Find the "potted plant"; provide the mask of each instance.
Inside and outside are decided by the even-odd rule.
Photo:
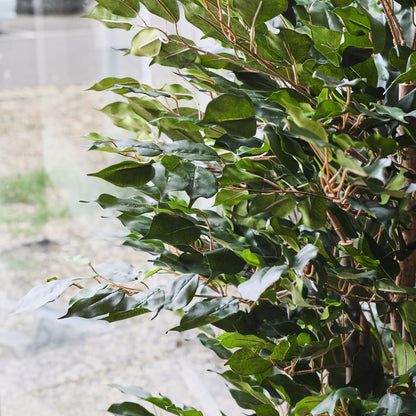
[[[305,0],[200,0],[99,1],[89,16],[112,28],[134,30],[129,54],[153,58],[152,63],[175,68],[182,82],[155,88],[132,78],[106,78],[90,88],[96,91],[112,91],[118,99],[101,110],[119,126],[131,132],[132,139],[111,138],[94,132],[87,136],[93,150],[119,153],[121,162],[91,174],[132,192],[129,198],[103,194],[96,200],[101,207],[119,212],[118,218],[127,230],[123,245],[152,254],[154,269],[146,275],[143,288],[115,281],[88,262],[96,286],[81,291],[70,303],[66,316],[98,318],[113,322],[164,309],[185,310],[174,331],[203,328],[198,340],[225,361],[224,379],[230,384],[233,397],[249,415],[416,415],[414,375],[416,369],[415,236],[414,199],[416,171],[414,151],[416,141],[415,80],[416,47],[413,1]],[[122,389],[175,415],[202,415],[196,409],[175,407],[167,398],[155,397],[138,389]],[[181,31],[181,8],[187,21],[218,45],[211,49],[184,37]],[[139,403],[123,402],[109,408],[116,415],[154,415]],[[53,300],[75,282],[56,280],[45,285],[35,293],[46,293],[45,302]],[[171,30],[137,18],[142,6],[171,24]],[[160,269],[171,272],[171,283],[159,286],[157,276]],[[30,305],[34,291],[21,300],[21,308]]]

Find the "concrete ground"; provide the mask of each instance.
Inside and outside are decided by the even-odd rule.
[[[129,34],[106,29],[97,22],[73,17],[21,16],[0,21],[0,188],[2,178],[43,167],[50,173],[57,203],[67,205],[69,214],[60,218],[51,218],[46,224],[34,225],[26,220],[12,221],[10,211],[30,213],[31,207],[21,205],[0,205],[0,416],[104,416],[109,405],[114,402],[132,399],[111,388],[108,384],[138,385],[155,394],[161,393],[177,401],[203,410],[206,416],[218,416],[220,407],[228,416],[239,415],[220,377],[206,369],[224,371],[211,352],[205,350],[195,341],[184,340],[196,334],[165,333],[179,320],[174,314],[163,314],[153,322],[146,316],[114,324],[76,319],[57,320],[65,311],[66,298],[32,313],[17,315],[13,314],[19,299],[32,287],[55,275],[64,278],[86,271],[67,262],[65,257],[80,254],[88,256],[96,263],[107,261],[127,261],[139,268],[149,268],[146,256],[126,248],[117,247],[118,242],[94,238],[90,234],[100,230],[121,230],[117,223],[98,218],[104,213],[97,208],[88,208],[77,202],[81,199],[94,199],[101,191],[101,184],[92,181],[84,188],[91,166],[106,163],[105,159],[86,153],[78,137],[91,131],[113,132],[112,127],[93,107],[104,106],[108,97],[81,92],[87,86],[106,76],[133,76],[148,84],[167,82],[172,76],[162,72],[148,70],[146,62],[133,57],[124,57],[113,49],[128,47]]]

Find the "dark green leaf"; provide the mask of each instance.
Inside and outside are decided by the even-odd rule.
[[[226,248],[221,248],[209,251],[203,254],[208,260],[209,266],[211,270],[211,277],[213,277],[223,273],[232,275],[238,273],[242,270],[246,263],[243,259],[232,251]]]
[[[335,391],[331,393],[317,406],[312,409],[311,415],[319,415],[326,412],[333,416],[337,402],[341,399],[354,398],[358,395],[354,387],[345,387]]]
[[[120,289],[112,287],[98,287],[98,290],[94,292],[88,297],[82,297],[82,291],[78,292],[78,297],[70,306],[67,312],[62,318],[74,317],[75,316],[86,318],[90,318],[102,316],[114,311],[117,306],[118,306],[125,296],[125,292]]]
[[[255,134],[257,129],[254,110],[252,102],[247,97],[228,94],[223,94],[209,102],[203,120],[204,123],[209,124],[216,124],[222,127],[231,135],[235,135],[245,137],[251,137]]]
[[[126,416],[154,416],[154,414],[149,412],[149,411],[140,405],[132,402],[122,402],[124,403],[119,403],[111,405],[107,411],[115,415]]]
[[[199,280],[199,276],[196,274],[184,274],[179,276],[168,286],[168,290],[165,299],[165,307],[172,310],[176,310],[181,309],[184,307],[192,300],[198,286]]]
[[[219,298],[205,299],[197,303],[190,308],[182,318],[179,326],[172,328],[172,330],[181,332],[183,331],[213,323],[230,315],[234,314],[238,311],[239,303],[237,299],[233,297],[228,296]]]
[[[178,215],[163,213],[161,213],[154,216],[148,234],[144,237],[147,239],[158,239],[173,245],[181,244],[185,245],[192,244],[197,239],[198,239],[201,233],[200,229],[194,225],[191,221]]]
[[[142,164],[132,161],[125,161],[106,168],[98,172],[89,174],[88,176],[92,176],[100,178],[120,187],[141,187],[151,180],[154,176],[155,172],[153,166],[149,164]]]
[[[188,163],[185,167],[188,174],[189,182],[185,189],[186,192],[192,201],[196,200],[196,199],[201,197],[206,198],[210,198],[216,194],[218,189],[217,181],[215,177],[208,169]]]
[[[341,65],[346,67],[350,67],[362,62],[366,60],[372,55],[373,51],[371,48],[361,48],[353,46],[349,46],[342,52],[342,58]]]

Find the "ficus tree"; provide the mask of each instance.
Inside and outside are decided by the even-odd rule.
[[[133,78],[105,78],[90,88],[96,91],[113,91],[117,100],[101,109],[118,126],[131,132],[129,140],[90,132],[91,149],[120,154],[120,162],[90,174],[131,191],[129,197],[101,194],[96,201],[102,208],[115,211],[126,230],[124,246],[149,253],[154,268],[144,276],[143,286],[132,285],[131,267],[119,263],[91,266],[92,288],[74,280],[53,280],[33,290],[21,301],[20,310],[52,301],[72,284],[81,288],[70,303],[65,317],[97,318],[113,322],[163,310],[184,311],[173,332],[201,328],[200,342],[225,362],[223,376],[243,414],[264,416],[287,415],[415,415],[416,330],[415,247],[416,111],[414,83],[416,76],[415,2],[411,0],[99,0],[88,16],[110,27],[130,31],[133,37],[126,53],[140,57],[152,57],[152,63],[173,68],[179,81],[156,89]],[[178,408],[168,398],[152,396],[139,388],[119,388],[170,413],[189,416],[203,415],[193,408]],[[109,411],[116,415],[153,415],[142,404],[126,402],[112,405]],[[198,29],[210,43],[182,36],[184,21]],[[168,23],[155,27],[140,14],[144,9]],[[169,284],[158,284],[159,271],[169,272]],[[117,282],[108,271],[117,270]]]

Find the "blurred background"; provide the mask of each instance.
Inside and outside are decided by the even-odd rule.
[[[94,83],[107,76],[130,76],[144,83],[159,86],[175,77],[161,68],[148,68],[149,60],[125,55],[116,49],[129,48],[132,33],[106,28],[98,22],[80,17],[94,6],[89,0],[0,0],[0,333],[0,416],[103,416],[111,402],[133,399],[122,395],[107,384],[138,385],[155,394],[162,393],[182,404],[189,404],[204,411],[206,416],[218,416],[220,407],[228,416],[237,415],[220,377],[205,369],[221,370],[211,353],[202,349],[197,341],[185,341],[194,334],[165,333],[176,324],[178,317],[163,313],[153,322],[146,316],[114,324],[76,319],[57,320],[65,313],[70,292],[57,302],[30,313],[14,314],[18,301],[32,288],[55,276],[64,279],[88,274],[90,270],[67,259],[79,255],[87,256],[93,263],[126,261],[141,271],[151,268],[146,255],[121,246],[121,226],[96,204],[79,201],[94,201],[102,192],[115,192],[115,187],[85,175],[103,168],[113,161],[120,161],[117,156],[87,151],[88,142],[80,137],[92,131],[115,137],[125,136],[126,132],[115,128],[99,110],[114,98],[110,94],[85,91]]]

